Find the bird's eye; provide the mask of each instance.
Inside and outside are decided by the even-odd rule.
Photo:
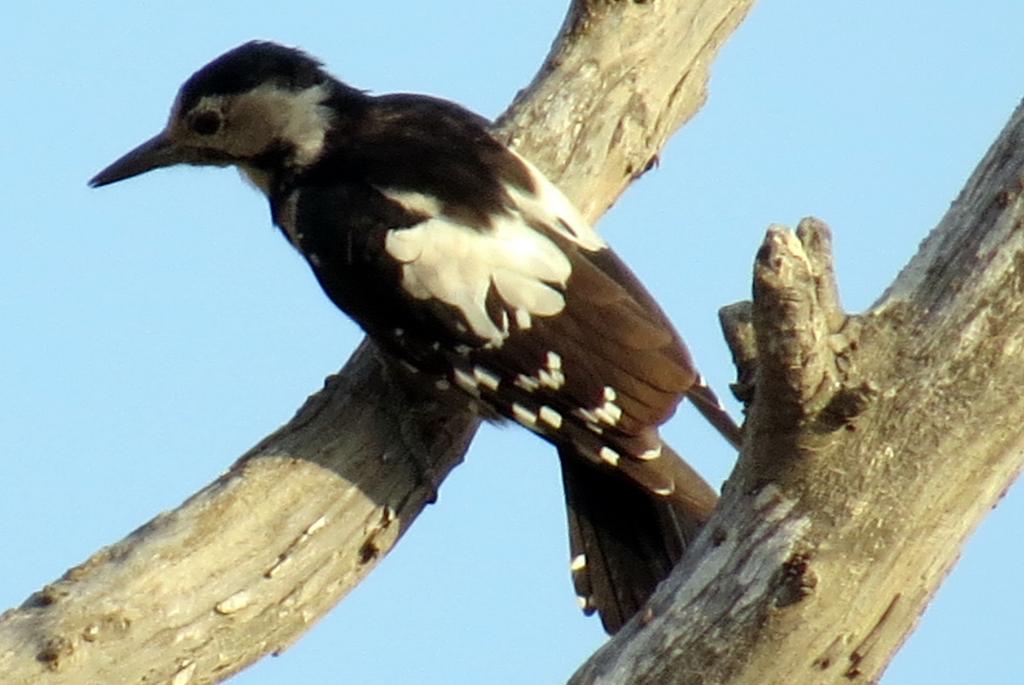
[[[190,118],[189,123],[190,128],[197,134],[205,136],[212,135],[218,132],[221,126],[222,122],[220,114],[214,111],[206,110],[197,113]]]

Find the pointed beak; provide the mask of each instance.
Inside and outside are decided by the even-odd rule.
[[[99,187],[127,179],[155,169],[191,161],[189,152],[174,144],[165,131],[157,135],[128,152],[100,172],[89,181],[90,187]]]

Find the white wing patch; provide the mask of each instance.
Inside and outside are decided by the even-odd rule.
[[[442,212],[442,205],[437,198],[414,191],[391,188],[383,188],[377,187],[376,189],[389,199],[401,205],[408,211],[429,216],[439,216]]]
[[[565,301],[560,288],[565,286],[571,272],[570,260],[552,240],[529,225],[539,223],[585,250],[596,251],[608,246],[561,191],[527,160],[516,154],[531,176],[535,193],[508,184],[504,188],[513,205],[506,212],[491,216],[491,228],[480,230],[443,214],[443,207],[435,197],[403,189],[377,188],[382,194],[410,211],[430,217],[415,226],[387,231],[385,245],[387,252],[402,264],[402,286],[416,299],[436,299],[458,309],[463,315],[471,331],[488,342],[488,346],[499,347],[509,334],[509,315],[503,311],[499,322],[492,320],[486,309],[486,298],[492,286],[504,302],[519,329],[531,328],[533,316],[552,316],[564,309]]]
[[[590,251],[596,251],[607,247],[607,244],[567,197],[531,163],[526,159],[512,151],[528,170],[537,190],[533,195],[513,187],[506,188],[515,203],[526,215],[535,217],[569,240]]]
[[[517,209],[492,217],[492,228],[482,231],[460,223],[451,217],[436,214],[413,227],[389,230],[385,240],[385,251],[402,264],[402,287],[416,299],[436,299],[458,309],[463,315],[471,331],[495,347],[500,346],[509,333],[509,320],[506,314],[500,322],[493,321],[486,310],[486,296],[492,287],[512,312],[517,325],[527,324],[532,316],[552,316],[564,309],[565,301],[560,288],[564,286],[571,272],[570,260],[551,239],[527,225],[523,217],[525,211]],[[421,210],[438,209],[433,198],[406,191],[380,190],[384,195],[404,206]]]
[[[218,149],[243,159],[257,155],[275,140],[284,141],[294,146],[294,156],[290,161],[297,166],[304,167],[313,163],[321,154],[334,117],[334,110],[323,103],[331,95],[326,83],[296,91],[273,84],[264,84],[244,93],[236,95],[213,95],[202,98],[189,112],[213,111],[220,113],[229,124],[213,137]],[[266,194],[270,191],[269,178],[251,166],[242,165],[241,169],[253,183]],[[172,112],[172,122],[180,117],[180,93]]]

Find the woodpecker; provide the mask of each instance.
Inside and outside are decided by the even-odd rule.
[[[717,498],[712,488],[660,440],[658,429],[685,396],[735,446],[740,432],[698,373],[686,347],[654,299],[565,196],[535,166],[493,136],[487,120],[451,102],[419,94],[370,95],[333,78],[318,61],[297,49],[255,40],[230,50],[193,74],[180,89],[165,129],[108,166],[89,182],[95,188],[174,164],[234,166],[268,198],[273,221],[307,262],[328,298],[362,327],[386,355],[428,382],[433,392],[462,397],[485,416],[516,422],[554,445],[560,459],[569,520],[572,577],[583,611],[599,612],[605,629],[612,634],[640,609],[709,516]]]

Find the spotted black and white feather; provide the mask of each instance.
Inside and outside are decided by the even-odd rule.
[[[176,163],[234,165],[269,198],[274,222],[307,261],[330,300],[360,324],[382,349],[441,392],[461,394],[486,415],[514,421],[555,445],[560,457],[569,513],[572,576],[584,610],[600,612],[605,627],[612,633],[639,610],[708,516],[717,498],[707,484],[660,440],[658,429],[685,395],[731,440],[737,440],[736,428],[698,373],[678,334],[651,296],[567,199],[534,166],[490,135],[487,121],[450,102],[418,95],[369,96],[329,76],[318,62],[296,50],[255,41],[228,52],[193,75],[179,91],[166,130],[102,171],[92,182],[98,186]]]

